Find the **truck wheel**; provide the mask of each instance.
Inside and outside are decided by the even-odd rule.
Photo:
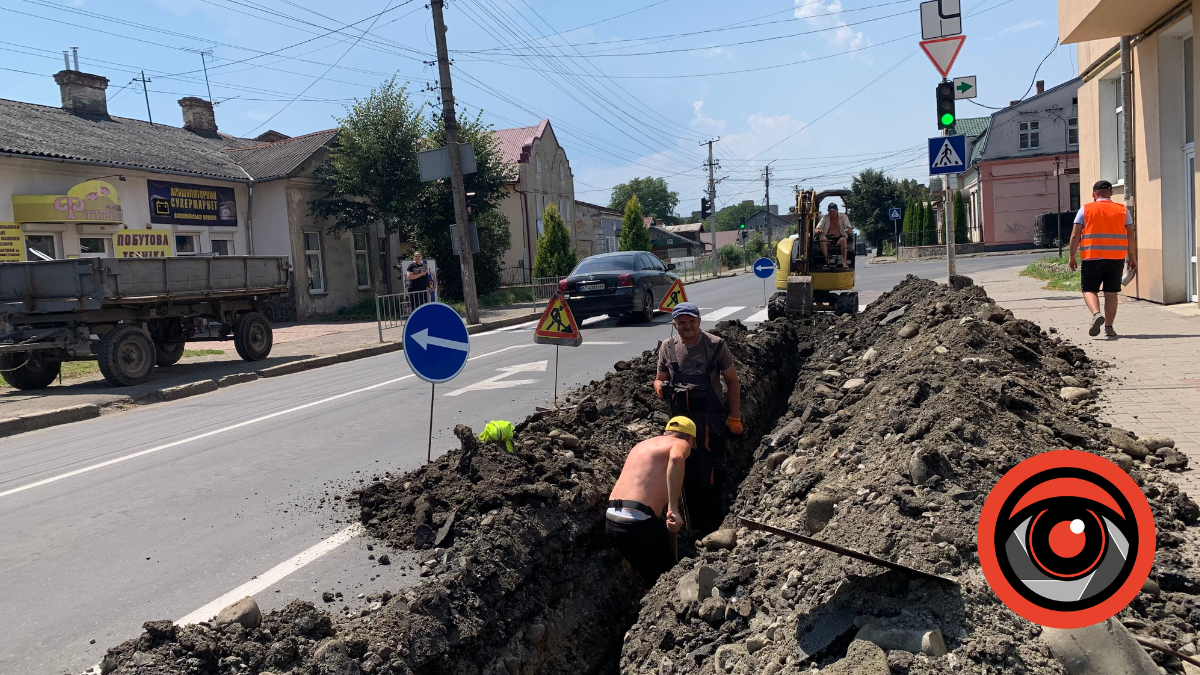
[[[273,334],[269,321],[259,312],[250,312],[239,317],[234,326],[234,340],[237,353],[246,361],[257,361],[267,358],[273,346]]]
[[[155,343],[156,361],[156,365],[162,367],[171,366],[177,363],[182,357],[185,346],[185,342],[180,341],[168,344]]]
[[[156,349],[149,335],[139,327],[131,325],[118,325],[103,336],[99,344],[97,361],[101,372],[107,381],[116,386],[131,386],[145,381],[149,376],[156,360]]]
[[[0,375],[12,387],[23,390],[41,389],[50,385],[60,375],[61,363],[57,361],[48,361],[37,352],[26,352],[24,353],[9,353],[0,355]]]

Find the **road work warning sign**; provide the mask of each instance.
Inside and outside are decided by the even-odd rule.
[[[661,301],[658,310],[665,312],[671,312],[677,304],[688,301],[681,279],[676,279]]]
[[[539,321],[535,334],[535,343],[575,347],[581,345],[583,341],[582,334],[565,298],[561,293],[556,293],[550,301]]]

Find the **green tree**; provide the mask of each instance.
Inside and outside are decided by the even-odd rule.
[[[851,194],[844,198],[848,213],[854,226],[867,240],[877,247],[881,246],[883,239],[893,236],[893,224],[887,216],[891,207],[900,205],[902,196],[899,184],[881,171],[876,169],[866,169],[852,179]]]
[[[724,208],[717,212],[716,217],[717,227],[717,231],[731,231],[740,229],[740,224],[763,209],[753,202],[742,202]]]
[[[954,199],[955,239],[955,243],[968,243],[969,237],[967,223],[967,214],[965,204],[961,192],[956,190]]]
[[[439,261],[439,291],[450,300],[462,298],[461,267],[453,254],[449,225],[455,221],[449,180],[421,183],[416,158],[418,151],[445,146],[446,140],[441,116],[422,117],[422,106],[412,104],[406,87],[398,85],[394,78],[375,88],[367,98],[357,101],[339,122],[339,130],[327,162],[315,171],[326,193],[310,202],[313,215],[328,222],[329,232],[364,230],[382,222],[388,233],[399,233],[429,258]],[[502,256],[511,244],[507,219],[497,210],[511,177],[511,169],[502,159],[490,129],[478,117],[460,116],[460,141],[474,144],[478,171],[465,176],[466,190],[475,193],[475,213],[481,252],[474,256],[476,293],[483,295],[499,288]]]
[[[644,224],[644,216],[642,206],[636,193],[624,204],[624,213],[619,241],[618,251],[651,251],[651,246],[649,233]]]
[[[679,218],[674,214],[679,201],[678,193],[669,190],[664,178],[645,177],[632,179],[628,182],[615,186],[612,190],[609,207],[615,210],[622,210],[632,197],[637,197],[646,215],[650,215],[668,225],[679,224]]]
[[[726,268],[733,268],[743,266],[743,254],[741,248],[733,244],[729,244],[719,248],[718,255],[721,262]]]
[[[567,276],[577,263],[577,257],[570,240],[570,236],[555,203],[550,203],[543,214],[544,232],[538,243],[537,251],[533,265],[533,276],[539,278]]]
[[[761,232],[755,232],[746,242],[746,258],[749,260],[754,260],[768,255],[768,243]]]
[[[910,197],[905,206],[903,214],[902,227],[902,240],[904,246],[913,246],[916,236],[914,233],[916,228],[914,227],[919,211],[917,201]]]
[[[922,235],[922,245],[937,245],[937,228],[936,221],[937,217],[936,210],[931,202],[925,206],[924,213]]]

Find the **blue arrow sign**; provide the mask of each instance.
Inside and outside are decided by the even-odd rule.
[[[902,217],[901,213],[901,209],[897,207],[891,207],[889,210],[889,219],[894,220],[898,220]]]
[[[469,334],[465,323],[453,308],[440,302],[429,302],[418,307],[410,316],[404,326],[403,339],[403,351],[409,366],[418,377],[431,383],[443,383],[456,377],[465,366],[470,352]]]
[[[758,259],[754,262],[753,269],[756,276],[762,279],[766,279],[774,275],[775,271],[775,266],[771,259],[764,257]]]
[[[966,168],[965,136],[961,135],[933,137],[929,139],[929,174],[934,175],[963,173]]]

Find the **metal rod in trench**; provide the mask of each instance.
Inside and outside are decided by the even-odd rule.
[[[560,345],[556,345],[555,373],[554,378],[554,401],[553,405],[556,410],[558,408],[557,401],[558,368],[559,362]]]
[[[430,408],[429,431],[427,453],[427,462],[431,461],[432,433],[434,413],[434,398],[436,386],[436,383],[431,383],[431,399]]]
[[[952,579],[934,574],[879,558],[847,548],[802,535],[798,533],[775,527],[743,517],[738,518],[746,527],[769,532],[845,556],[891,569],[908,573],[916,576],[958,586],[958,582]]]

